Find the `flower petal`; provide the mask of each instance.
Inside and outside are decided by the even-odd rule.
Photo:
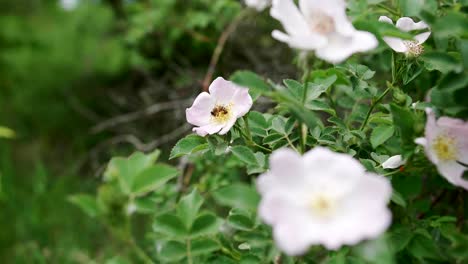
[[[228,81],[221,77],[218,77],[213,81],[209,87],[209,91],[213,99],[215,100],[216,104],[227,104],[231,103],[231,101],[238,88],[240,88],[241,87],[237,85],[229,81]]]
[[[384,169],[393,169],[398,168],[404,164],[405,163],[403,160],[401,155],[396,155],[391,157],[381,164]]]
[[[423,44],[429,37],[431,34],[431,32],[426,32],[419,34],[414,37],[415,40],[418,41],[419,44]]]
[[[221,124],[214,124],[212,123],[210,124],[198,127],[193,128],[193,131],[197,133],[200,136],[205,136],[209,134],[211,135],[216,133],[220,131],[223,127],[225,125]]]
[[[186,116],[187,122],[193,125],[198,126],[203,126],[209,124],[211,117],[210,113],[214,107],[215,103],[213,99],[210,94],[204,92],[199,94],[190,108],[186,109]]]
[[[219,131],[219,135],[225,135],[234,125],[237,120],[237,118],[233,117],[231,117],[224,125],[222,129]]]
[[[311,33],[307,35],[288,35],[275,29],[272,33],[272,37],[279,41],[287,43],[290,47],[298,49],[307,51],[309,50],[313,50],[319,47],[326,45],[327,41],[325,37],[319,36],[321,35]]]
[[[323,14],[328,16],[332,18],[335,26],[335,31],[346,36],[352,35],[354,33],[355,29],[349,20],[346,14],[346,2],[342,0],[329,0],[325,1],[321,0],[299,0],[299,6],[301,11],[307,19],[313,20],[317,14]]]
[[[252,107],[253,101],[249,93],[249,90],[245,88],[241,88],[237,89],[232,99],[232,109],[233,113],[237,119],[238,118],[244,116],[250,109]]]
[[[284,148],[275,151],[270,157],[270,170],[271,174],[275,179],[279,186],[291,188],[302,188],[304,181],[304,164],[301,156],[296,152],[288,148]]]
[[[291,35],[303,35],[305,32],[310,31],[308,24],[304,17],[299,10],[292,0],[273,0],[272,7],[270,11],[271,16],[276,19],[280,21],[287,33]]]
[[[388,18],[390,17],[384,16],[380,16],[378,21],[381,22],[383,22],[388,23],[393,25],[393,23],[392,19]]]
[[[415,23],[412,18],[406,17],[401,17],[396,23],[396,27],[403,31],[408,32],[408,31],[425,29],[429,27],[424,21],[419,21],[421,22]]]
[[[383,37],[383,39],[387,45],[395,51],[397,52],[404,53],[408,51],[408,47],[405,45],[404,44],[403,40],[398,38],[392,37]]]
[[[329,37],[329,41],[328,45],[322,48],[317,49],[316,53],[317,57],[325,60],[331,63],[339,63],[343,61],[353,54],[357,52],[362,52],[377,48],[378,42],[374,35],[368,32],[362,31],[355,31],[351,37],[345,37],[338,34],[334,34]]]
[[[437,164],[437,168],[440,174],[448,181],[453,185],[462,187],[468,190],[468,181],[464,180],[462,176],[464,172],[467,168],[459,164],[455,161],[452,161],[448,162],[441,162]]]

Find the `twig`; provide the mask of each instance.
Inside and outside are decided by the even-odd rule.
[[[188,103],[192,102],[192,99],[184,99],[182,100],[178,100],[167,102],[154,104],[142,110],[137,111],[117,116],[102,122],[98,124],[91,128],[91,133],[95,134],[103,131],[109,128],[119,125],[119,124],[131,122],[142,118],[146,116],[150,116],[162,111],[182,107]]]
[[[202,85],[203,91],[207,91],[212,79],[215,70],[221,54],[227,41],[229,37],[235,30],[247,13],[245,11],[241,11],[235,19],[230,23],[226,29],[221,35],[218,40],[217,45],[212,55],[208,69],[203,81]]]

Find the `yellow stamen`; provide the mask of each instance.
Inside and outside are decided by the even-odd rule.
[[[328,216],[334,210],[335,206],[334,201],[332,200],[328,197],[321,195],[319,195],[310,200],[309,207],[312,210],[313,214],[320,216]]]
[[[226,105],[228,106],[222,105],[217,105],[212,109],[211,114],[212,117],[216,123],[223,123],[227,122],[230,119],[231,115],[231,105]]]
[[[456,143],[454,138],[444,135],[440,135],[434,139],[432,143],[432,147],[439,160],[446,161],[456,160],[457,156]]]
[[[408,48],[408,55],[416,57],[420,55],[424,52],[424,47],[417,41],[403,41],[404,45]]]

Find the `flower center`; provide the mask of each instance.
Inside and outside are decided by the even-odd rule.
[[[432,147],[439,160],[445,161],[449,161],[456,160],[457,153],[455,145],[455,140],[454,138],[442,135],[440,135],[434,139],[432,143]]]
[[[424,47],[417,41],[403,41],[404,45],[406,46],[408,50],[408,54],[412,56],[418,56],[424,52]]]
[[[313,31],[318,33],[324,35],[331,33],[335,31],[335,24],[333,18],[322,12],[313,12],[310,18],[309,23],[310,27]]]
[[[222,105],[217,105],[212,109],[211,114],[212,117],[216,123],[224,123],[228,120],[229,120],[231,113],[231,105],[226,106]]]
[[[334,210],[336,206],[335,205],[335,201],[323,195],[317,195],[310,200],[309,207],[309,208],[315,216],[316,215],[323,217],[329,216]]]

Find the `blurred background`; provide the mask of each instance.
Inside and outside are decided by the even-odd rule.
[[[276,24],[269,16],[246,10],[239,0],[0,0],[0,227],[0,263],[88,263],[93,256],[105,255],[110,243],[102,227],[84,215],[67,201],[67,195],[79,192],[93,192],[101,180],[100,176],[111,156],[126,156],[137,150],[147,152],[159,147],[167,155],[174,142],[191,131],[185,120],[185,108],[190,105],[194,97],[216,76],[228,77],[237,69],[251,70],[275,80],[296,77],[296,70],[291,64],[294,54],[284,45],[274,42],[269,35]]]

